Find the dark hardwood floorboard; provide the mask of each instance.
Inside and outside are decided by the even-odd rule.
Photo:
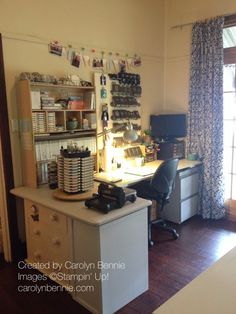
[[[175,226],[180,235],[179,240],[172,240],[171,234],[155,228],[153,231],[153,238],[156,244],[149,251],[149,290],[134,300],[116,313],[119,314],[149,314],[163,303],[193,279],[236,245],[236,222],[230,222],[226,220],[216,221],[203,220],[199,217],[195,217],[182,224]],[[17,278],[18,268],[13,264],[9,264],[0,262],[0,312],[6,314],[75,314],[87,314],[89,312],[72,299],[68,293],[64,292],[60,292],[54,293],[50,292],[30,293],[21,293],[17,292],[18,283]],[[27,270],[28,274],[36,272],[31,270]],[[53,284],[48,279],[47,284]]]

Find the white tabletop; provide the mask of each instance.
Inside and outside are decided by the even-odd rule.
[[[152,313],[157,314],[232,314],[236,314],[236,247],[229,252],[204,272],[197,277],[191,282],[156,310]]]
[[[53,195],[54,190],[50,190],[50,189],[46,187],[38,188],[32,188],[21,186],[23,187],[18,187],[11,190],[11,193],[21,198],[29,200],[46,207],[54,210],[71,217],[89,224],[96,225],[101,225],[120,218],[133,213],[147,207],[147,206],[151,205],[151,201],[139,198],[133,203],[128,202],[122,208],[113,210],[106,214],[94,209],[89,209],[85,206],[84,201],[66,201],[55,199]],[[96,188],[94,192],[98,191]]]
[[[163,161],[161,160],[154,160],[156,161],[149,162],[142,166],[136,169],[135,168],[125,169],[118,169],[115,171],[97,173],[95,176],[95,180],[102,182],[106,182],[110,184],[113,184],[117,186],[124,187],[152,177],[155,172],[160,165]],[[180,171],[195,167],[202,164],[201,163],[200,161],[192,161],[185,159],[183,159],[179,161],[178,168],[177,170]]]

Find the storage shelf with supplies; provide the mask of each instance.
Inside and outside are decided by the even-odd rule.
[[[37,187],[38,185],[46,183],[46,171],[45,160],[51,161],[59,153],[61,145],[66,144],[66,140],[72,140],[77,142],[79,146],[88,146],[92,153],[96,156],[97,151],[96,138],[97,130],[96,119],[95,90],[93,86],[88,87],[68,85],[42,83],[38,82],[31,82],[28,80],[20,80],[17,85],[20,129],[21,145],[22,163],[23,185],[31,187]],[[41,150],[47,150],[46,154]],[[44,161],[40,160],[42,156]]]

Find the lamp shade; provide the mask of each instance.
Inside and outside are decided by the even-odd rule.
[[[131,124],[129,121],[129,123],[126,128],[126,129],[123,134],[123,139],[127,142],[133,142],[137,140],[138,139],[138,135],[136,131],[133,128],[132,122]]]

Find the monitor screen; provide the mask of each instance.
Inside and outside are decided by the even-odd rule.
[[[177,138],[185,137],[187,131],[186,114],[163,114],[159,115],[151,115],[150,117],[150,121],[151,135],[156,139],[161,139],[167,140]]]

